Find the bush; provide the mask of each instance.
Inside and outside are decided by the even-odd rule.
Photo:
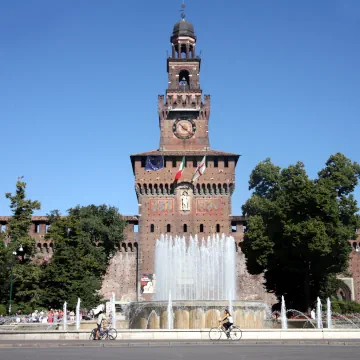
[[[355,302],[356,301],[339,301],[339,305],[341,309],[341,313],[344,314],[356,313],[360,313],[360,304]]]
[[[360,313],[360,304],[354,301],[341,301],[333,298],[332,301],[332,312],[336,312],[342,314]]]
[[[0,304],[0,315],[6,315],[7,313],[7,309],[6,305],[2,304]]]

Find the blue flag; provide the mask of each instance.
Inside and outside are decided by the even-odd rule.
[[[156,171],[160,170],[160,169],[164,168],[164,156],[147,156],[145,170]]]

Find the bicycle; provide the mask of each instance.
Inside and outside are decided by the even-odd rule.
[[[228,333],[225,329],[222,325],[223,324],[219,324],[219,326],[214,328],[211,328],[209,332],[209,336],[211,340],[220,340],[223,332],[227,338],[236,341],[240,340],[242,337],[242,330],[238,327],[235,325],[231,325],[228,331]]]
[[[98,339],[101,340],[115,340],[117,336],[117,332],[116,329],[112,328],[107,328],[109,329],[105,329],[99,332],[99,336]],[[95,340],[97,328],[94,328],[91,332],[89,339],[90,340]]]

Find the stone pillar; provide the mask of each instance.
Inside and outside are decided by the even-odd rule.
[[[190,57],[189,50],[189,43],[187,43],[186,46],[186,58],[188,59]]]
[[[176,56],[175,50],[175,46],[176,45],[172,44],[172,58],[175,58]]]

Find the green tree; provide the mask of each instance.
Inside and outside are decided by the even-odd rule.
[[[248,269],[251,274],[258,274],[264,272],[266,286],[269,292],[274,292],[279,299],[283,294],[289,306],[297,309],[308,310],[313,303],[330,276],[347,270],[349,255],[351,248],[347,241],[356,237],[355,231],[359,225],[358,206],[352,194],[360,176],[360,166],[339,153],[331,156],[315,180],[311,180],[306,173],[304,164],[300,162],[283,169],[276,166],[268,159],[258,164],[250,175],[249,188],[254,193],[243,206],[243,213],[248,218],[244,241],[242,247],[246,257]]]
[[[45,267],[41,280],[42,288],[42,300],[45,306],[60,307],[66,300],[70,307],[75,307],[78,297],[81,297],[83,307],[92,307],[100,302],[100,291],[102,276],[105,272],[110,259],[124,238],[124,229],[126,222],[122,220],[116,208],[103,205],[99,206],[91,205],[84,207],[78,206],[69,210],[68,216],[62,217],[57,211],[50,213],[49,218],[51,223],[47,236],[55,244],[53,257]]]
[[[4,277],[4,290],[0,291],[1,301],[5,302],[9,300],[10,278],[11,267],[13,264],[13,292],[12,297],[16,303],[21,304],[38,305],[38,285],[40,272],[39,268],[32,264],[32,256],[35,250],[35,240],[29,234],[33,212],[40,209],[40,203],[26,198],[26,184],[21,176],[17,181],[15,194],[5,193],[6,198],[10,200],[10,208],[13,214],[8,222],[6,231],[1,242],[4,244],[5,239],[9,245],[0,249],[0,264],[3,270],[1,272]],[[21,247],[24,251],[18,251]],[[17,251],[17,255],[12,254]]]
[[[17,179],[16,187],[16,191],[14,195],[6,192],[5,197],[10,200],[10,208],[13,214],[7,225],[6,238],[10,240],[9,248],[16,250],[22,245],[23,251],[21,255],[21,261],[24,262],[29,261],[35,250],[35,241],[29,234],[30,227],[32,223],[32,216],[35,210],[40,210],[41,205],[39,201],[33,201],[26,198],[26,183],[22,180],[23,176]]]
[[[0,235],[0,285],[1,283],[0,290],[0,303],[4,304],[4,305],[8,303],[9,299],[10,279],[10,273],[11,259],[9,250],[5,247],[5,240],[1,233]]]

